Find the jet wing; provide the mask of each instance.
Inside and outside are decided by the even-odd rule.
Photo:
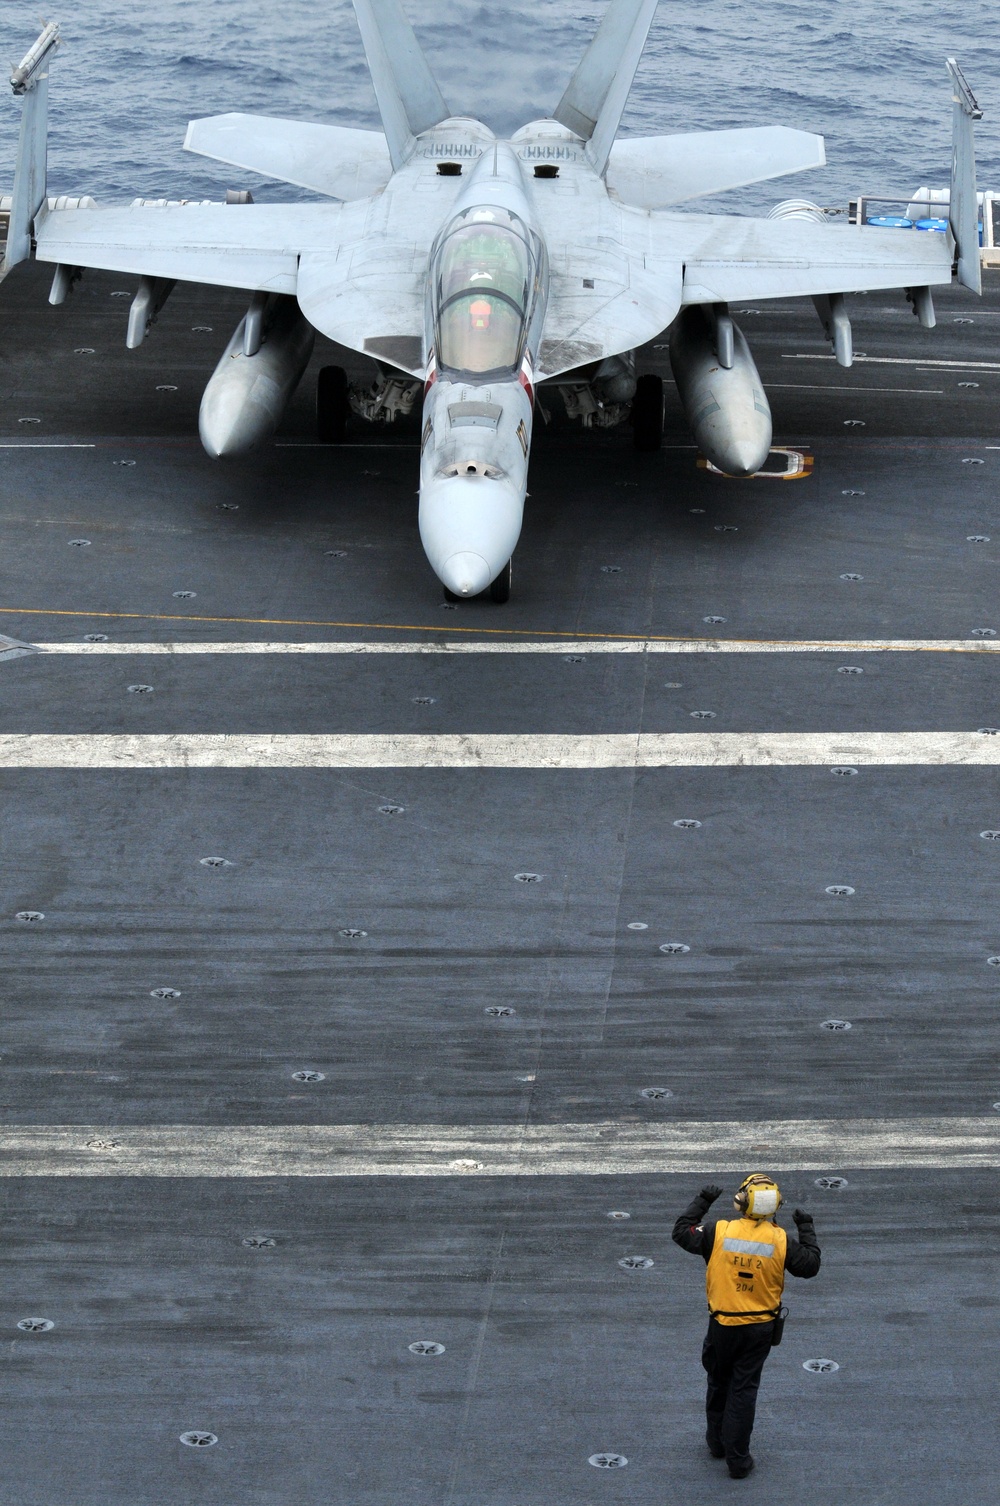
[[[683,270],[682,248],[674,255],[649,255],[648,214],[613,203],[605,195],[581,208],[572,193],[566,197],[538,198],[535,205],[549,254],[549,287],[542,338],[537,356],[536,375],[541,381],[640,345],[670,325],[680,306]]]
[[[366,198],[382,189],[391,177],[392,167],[385,135],[380,132],[233,112],[190,121],[183,147],[189,151],[341,200]]]
[[[201,204],[135,205],[126,208],[44,209],[36,222],[36,257],[40,261],[223,286],[295,294],[297,285],[299,257],[311,249],[352,242],[363,236],[368,203],[345,205],[233,205]]]
[[[667,327],[676,315],[681,303],[683,268],[679,258],[671,266],[666,261],[647,267],[645,258],[584,238],[571,247],[550,254],[549,294],[542,338],[538,354],[538,380],[544,380],[642,344]]]
[[[423,325],[428,235],[401,242],[370,225],[371,200],[352,204],[280,205],[140,205],[118,209],[49,210],[36,232],[38,260],[147,276],[296,295],[303,312],[317,330],[340,343],[423,377]]]
[[[664,212],[654,213],[606,203],[603,211],[590,215],[586,231],[567,205],[557,206],[545,218],[550,257],[550,291],[538,363],[542,379],[627,350],[652,339],[670,324],[682,304],[717,303],[867,290],[950,284],[952,276],[952,237],[936,233],[818,225],[806,222]]]
[[[648,216],[648,241],[636,220],[629,227],[641,244],[645,242],[647,259],[663,256],[665,277],[679,259],[684,265],[682,301],[686,304],[736,301],[951,284],[953,249],[951,235],[929,232],[819,225],[806,222],[661,213]]]
[[[421,239],[405,240],[372,237],[341,245],[337,250],[312,250],[302,255],[299,269],[297,295],[303,313],[317,330],[336,342],[386,362],[422,379],[426,373],[426,354],[424,350],[424,315],[427,275],[427,246]]]
[[[649,209],[661,209],[677,203],[825,165],[823,137],[787,127],[762,127],[616,140],[611,150],[606,173],[606,183],[624,204]]]

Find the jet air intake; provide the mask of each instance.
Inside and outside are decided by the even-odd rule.
[[[213,458],[234,457],[248,452],[268,438],[278,426],[286,406],[310,359],[316,332],[301,313],[294,297],[273,295],[263,308],[257,294],[247,315],[240,322],[204,392],[199,413],[199,432],[205,450]]]
[[[720,305],[710,309],[694,306],[683,309],[671,328],[669,347],[670,363],[688,422],[700,450],[720,470],[732,476],[749,476],[761,469],[771,447],[772,423],[770,410],[759,376],[744,335]]]

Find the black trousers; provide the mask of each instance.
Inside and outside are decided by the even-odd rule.
[[[707,1375],[707,1435],[710,1441],[725,1448],[727,1462],[732,1466],[743,1466],[748,1458],[758,1390],[763,1367],[770,1351],[773,1326],[771,1321],[734,1325],[724,1325],[711,1318],[703,1347],[702,1362]]]

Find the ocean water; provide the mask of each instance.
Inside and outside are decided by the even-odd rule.
[[[697,203],[695,207],[758,214],[783,197],[803,195],[824,204],[842,204],[857,193],[906,195],[921,182],[944,186],[948,181],[951,104],[943,57],[957,56],[985,114],[977,133],[980,187],[1000,189],[1000,92],[995,73],[995,26],[988,23],[987,5],[949,0],[667,0],[661,2],[621,128],[629,135],[769,124],[795,125],[826,136],[828,167]],[[49,192],[90,193],[105,203],[138,196],[220,198],[227,187],[251,187],[257,200],[286,201],[307,197],[301,191],[187,154],[181,147],[188,118],[233,109],[378,128],[375,101],[350,0],[163,0],[138,14],[133,0],[79,0],[46,14],[59,21],[66,42],[51,66]],[[502,135],[552,110],[604,9],[604,0],[410,0],[410,14],[452,110],[478,116]],[[41,27],[35,0],[6,0],[1,13],[5,58],[17,62]],[[9,191],[20,104],[6,90],[0,108],[0,191]]]

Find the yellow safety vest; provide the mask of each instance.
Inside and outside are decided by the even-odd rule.
[[[717,1223],[712,1251],[707,1265],[706,1286],[710,1313],[723,1325],[730,1326],[767,1321],[776,1316],[781,1304],[784,1281],[784,1266],[787,1240],[785,1231],[775,1224],[762,1220],[740,1218]]]

